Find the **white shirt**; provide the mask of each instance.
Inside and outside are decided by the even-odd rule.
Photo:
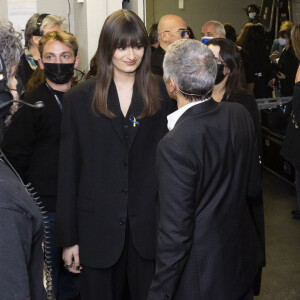
[[[170,132],[174,127],[179,118],[181,117],[183,113],[193,106],[207,101],[211,98],[206,99],[197,101],[194,101],[190,103],[185,105],[176,111],[171,114],[167,116],[168,124],[167,126],[169,130]]]

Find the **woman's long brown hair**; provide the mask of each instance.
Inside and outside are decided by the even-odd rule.
[[[155,77],[151,72],[150,60],[151,58],[151,52],[146,29],[142,21],[134,12],[127,10],[118,10],[110,15],[106,20],[103,26],[99,39],[98,47],[95,58],[97,67],[96,86],[92,104],[92,109],[95,114],[101,114],[110,118],[117,117],[108,109],[108,94],[111,83],[113,79],[114,69],[112,60],[115,50],[120,47],[135,47],[141,44],[144,48],[144,55],[141,63],[136,71],[135,78],[139,91],[144,103],[143,111],[139,117],[140,119],[155,114],[158,110],[160,106],[158,82]]]

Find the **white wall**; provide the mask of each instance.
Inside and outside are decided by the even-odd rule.
[[[45,13],[52,14],[64,17],[65,18],[64,25],[63,29],[70,32],[74,33],[74,15],[73,2],[75,1],[69,0],[57,0],[36,0],[37,2],[37,12],[40,13]]]
[[[146,0],[130,0],[130,2],[128,3],[126,3],[126,8],[131,10],[138,14],[141,19],[145,22],[146,16],[145,11],[146,6],[145,4]]]
[[[74,3],[74,32],[78,40],[80,49],[79,52],[80,59],[79,68],[85,72],[89,70],[89,63],[91,59],[95,53],[98,45],[98,41],[101,29],[106,18],[110,14],[114,11],[122,8],[122,4],[120,0],[85,0],[84,3]]]
[[[7,20],[8,16],[8,13],[7,0],[0,0],[0,8],[1,6],[0,12],[0,16],[1,20]]]
[[[122,0],[86,0],[82,3],[79,3],[75,0],[37,0],[38,6],[38,12],[40,13],[44,12],[51,13],[65,17],[66,21],[64,22],[69,29],[70,26],[70,31],[76,35],[79,45],[79,54],[80,60],[78,68],[85,72],[89,69],[89,63],[97,48],[99,35],[103,24],[107,16],[115,10],[122,8]]]
[[[203,23],[210,19],[216,19],[223,23],[228,22],[233,24],[238,32],[243,23],[247,18],[243,9],[250,3],[254,3],[260,6],[263,0],[227,0],[223,1],[217,0],[184,0],[184,10],[178,9],[178,0],[131,0],[128,4],[129,8],[136,12],[141,18],[147,22],[147,29],[153,22],[157,22],[162,15],[171,13],[182,16],[193,29],[197,37],[200,37],[201,28]],[[85,3],[77,3],[77,0],[37,0],[37,12],[42,13],[49,13],[59,15],[65,17],[65,29],[75,34],[79,41],[80,69],[87,71],[89,67],[89,62],[96,50],[99,36],[103,23],[108,15],[114,11],[122,7],[122,0],[83,0]],[[292,14],[294,21],[300,22],[300,0],[292,0]],[[0,0],[0,19],[8,19],[8,10],[7,6],[8,0]]]

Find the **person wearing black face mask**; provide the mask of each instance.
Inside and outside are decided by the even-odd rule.
[[[78,45],[76,38],[71,34],[59,31],[46,33],[41,39],[39,45],[40,56],[39,63],[40,68],[45,72],[46,81],[39,85],[31,92],[25,94],[24,100],[32,104],[37,101],[43,101],[45,106],[42,110],[34,110],[24,106],[17,111],[13,116],[10,125],[5,132],[3,144],[3,151],[22,178],[25,183],[31,183],[40,199],[47,212],[49,223],[50,236],[52,240],[53,236],[56,214],[56,205],[58,173],[58,162],[60,138],[61,116],[61,107],[63,99],[63,94],[70,89],[74,67],[78,66],[79,58],[77,57]],[[72,274],[65,270],[61,255],[62,250],[56,247],[51,239],[51,254],[53,283],[56,299],[77,299],[78,293],[78,279],[75,274]]]
[[[245,75],[240,54],[236,45],[230,40],[217,38],[209,41],[207,44],[212,51],[219,62],[218,67],[218,71],[212,95],[213,99],[218,102],[224,101],[229,102],[235,102],[245,106],[252,118],[258,143],[258,152],[259,156],[257,158],[261,164],[262,150],[260,124],[260,117],[258,108],[254,96],[248,92],[246,85]],[[263,211],[256,211],[255,219],[260,220],[256,225],[257,232],[259,237],[262,249],[265,249],[264,230],[264,224]],[[260,290],[261,271],[259,271],[255,280],[253,290],[254,288],[254,295],[258,295]],[[262,201],[262,190],[258,196],[257,201]],[[264,261],[260,267],[265,266],[265,259]]]
[[[228,75],[229,71],[226,73],[224,73],[225,64],[220,59],[217,64],[217,73],[215,83],[215,85],[217,85],[222,82],[227,75]]]

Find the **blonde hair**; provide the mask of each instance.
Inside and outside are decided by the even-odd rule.
[[[246,23],[242,29],[240,34],[237,38],[237,45],[243,47],[244,44],[247,38],[248,32],[251,26],[253,26],[253,23],[247,22],[249,23]]]
[[[60,42],[64,44],[70,48],[74,51],[74,56],[77,56],[78,48],[78,43],[76,38],[73,34],[64,32],[62,31],[52,31],[54,32],[49,32],[43,36],[39,42],[39,51],[42,58],[44,46],[49,42],[59,41]]]
[[[296,56],[299,61],[300,59],[300,23],[297,23],[293,28],[291,33],[291,37],[292,43],[295,53]]]

